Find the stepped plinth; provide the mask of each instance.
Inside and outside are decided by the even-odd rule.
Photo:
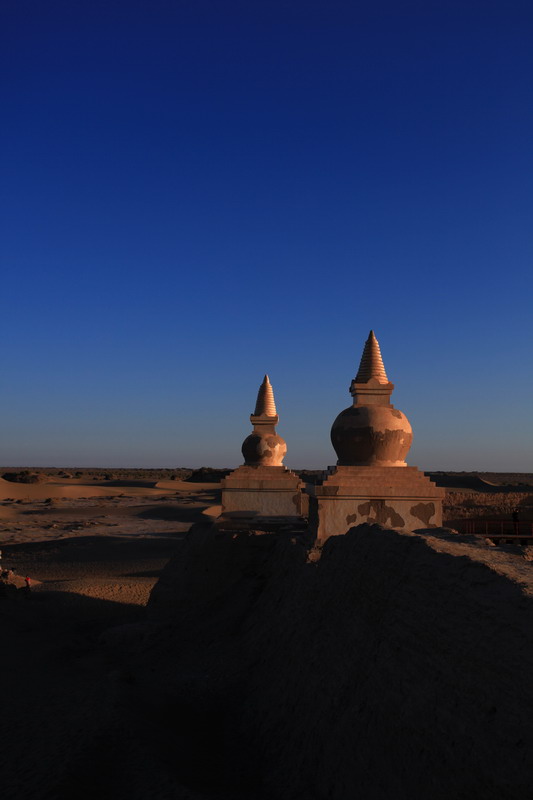
[[[277,434],[275,428],[279,419],[277,414],[272,387],[267,374],[259,390],[255,410],[250,417],[254,430],[243,442],[242,451],[246,463],[230,473],[221,483],[222,489],[222,515],[229,515],[247,512],[260,516],[275,517],[298,517],[307,512],[307,497],[303,492],[304,484],[296,474],[286,468],[282,463],[287,449],[285,441]]]
[[[350,527],[367,522],[378,523],[399,529],[408,530],[440,526],[442,522],[442,499],[445,493],[417,468],[407,466],[405,459],[412,442],[412,428],[405,415],[389,402],[394,386],[387,378],[378,342],[372,330],[366,342],[357,376],[349,386],[354,404],[339,414],[332,426],[331,440],[338,457],[337,466],[329,469],[329,473],[322,483],[310,489],[310,523],[320,544],[333,535],[344,534]]]

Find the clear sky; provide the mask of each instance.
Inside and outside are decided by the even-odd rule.
[[[1,315],[0,463],[6,465],[237,466],[262,375],[270,373],[280,416],[278,431],[288,442],[287,466],[321,468],[336,461],[328,433],[336,414],[351,403],[348,391],[370,328],[375,328],[390,379],[397,385],[392,400],[411,419],[415,440],[408,461],[425,469],[533,471],[533,247],[533,6],[529,0],[372,1],[298,0],[2,0],[0,15],[1,152],[0,201]]]

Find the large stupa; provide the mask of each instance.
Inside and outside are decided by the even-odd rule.
[[[283,517],[300,516],[307,507],[307,498],[303,491],[304,484],[297,475],[286,468],[282,462],[287,450],[286,442],[276,433],[275,427],[279,420],[277,413],[272,385],[266,374],[259,389],[254,413],[249,417],[254,431],[243,441],[242,450],[244,464],[228,475],[222,482],[222,515],[251,513],[262,516]]]
[[[327,478],[320,484],[311,489],[310,521],[320,543],[333,535],[344,534],[351,526],[367,522],[375,522],[397,528],[408,530],[440,526],[442,522],[442,499],[445,491],[435,486],[417,467],[407,466],[405,459],[412,443],[412,428],[406,416],[391,404],[390,399],[394,386],[388,379],[377,339],[372,330],[365,344],[358,372],[350,387],[353,404],[338,415],[331,428],[331,439],[338,458],[337,466],[330,468]]]

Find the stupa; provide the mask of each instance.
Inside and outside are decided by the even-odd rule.
[[[327,478],[320,484],[311,488],[310,522],[319,543],[333,535],[344,534],[351,526],[367,522],[375,522],[399,529],[408,530],[440,526],[442,522],[442,499],[445,492],[415,467],[407,466],[405,459],[412,443],[412,428],[406,416],[391,404],[390,399],[394,386],[388,379],[377,339],[372,330],[365,344],[358,372],[349,389],[354,404],[341,412],[334,421],[331,431],[331,441],[338,457],[337,466],[329,468]]]
[[[297,475],[283,466],[282,462],[287,450],[286,442],[276,433],[275,427],[279,420],[276,409],[273,389],[267,374],[259,389],[254,413],[249,417],[254,430],[243,442],[242,453],[246,462],[231,473],[221,482],[222,490],[222,515],[250,512],[257,515],[274,517],[301,516],[308,498],[303,492],[304,485]]]

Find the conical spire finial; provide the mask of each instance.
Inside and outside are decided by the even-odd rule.
[[[358,372],[354,382],[357,384],[362,384],[366,383],[372,379],[376,379],[379,383],[389,383],[384,366],[379,344],[373,330],[371,330],[365,344]]]
[[[262,383],[259,389],[254,414],[254,416],[265,416],[274,417],[277,415],[274,397],[273,389],[268,376],[266,374]]]
[[[256,467],[281,467],[287,449],[285,441],[276,433],[275,427],[278,421],[272,386],[266,374],[259,389],[254,413],[249,417],[253,427],[253,433],[248,436],[243,443],[242,450],[245,460],[245,465]]]

